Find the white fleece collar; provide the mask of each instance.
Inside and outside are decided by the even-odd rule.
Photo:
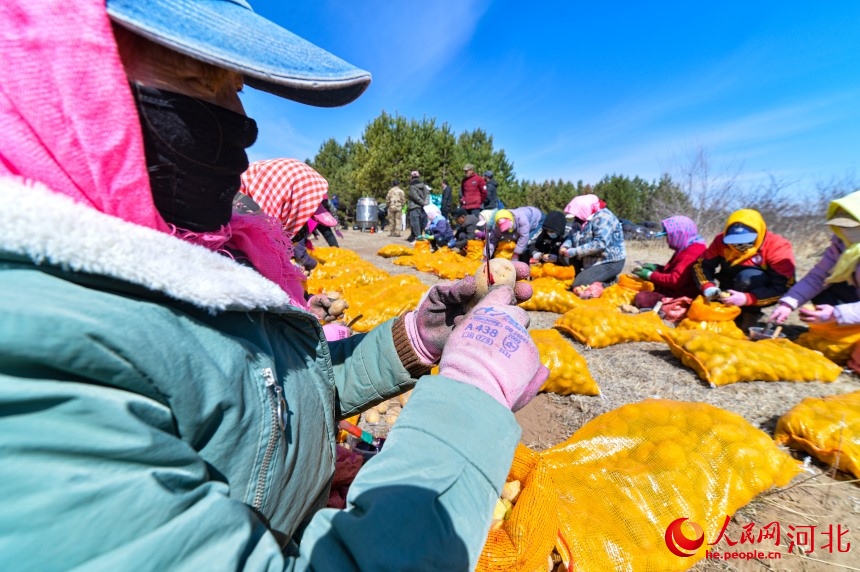
[[[61,266],[65,269],[118,279],[162,293],[171,298],[189,303],[213,313],[226,310],[249,310],[283,311],[297,308],[291,305],[289,297],[281,288],[252,269],[217,253],[155,230],[130,223],[76,203],[67,197],[52,192],[42,184],[23,181],[12,177],[0,177],[0,202],[3,206],[0,227],[0,250],[27,257],[38,264],[44,262]]]

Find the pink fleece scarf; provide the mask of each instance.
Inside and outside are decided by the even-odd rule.
[[[0,89],[0,174],[38,181],[88,207],[135,224],[170,233],[213,250],[233,249],[242,251],[259,272],[279,285],[296,305],[306,308],[300,270],[291,264],[289,242],[281,249],[280,230],[254,216],[235,215],[229,224],[215,233],[197,234],[173,228],[164,221],[154,206],[148,181],[139,120],[114,39],[104,0],[76,0],[72,2],[6,0],[0,4],[0,65],[5,72]]]

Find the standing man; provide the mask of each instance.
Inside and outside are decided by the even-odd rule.
[[[452,213],[453,205],[453,195],[452,190],[448,182],[447,178],[443,178],[442,183],[443,187],[442,192],[441,205],[440,209],[443,216],[447,221]]]
[[[488,170],[483,173],[486,183],[485,187],[486,189],[486,196],[482,206],[483,210],[500,208],[498,198],[497,184],[493,177],[495,176],[492,171]]]
[[[477,216],[480,212],[487,195],[486,183],[484,179],[475,172],[473,164],[469,163],[464,166],[465,176],[461,185],[461,207],[466,209],[469,213]]]
[[[389,235],[393,237],[400,237],[400,214],[402,209],[406,204],[406,196],[404,192],[399,186],[399,180],[393,180],[393,186],[389,190],[386,197],[387,208],[387,212],[391,214],[391,223]]]
[[[420,174],[417,170],[411,172],[411,176],[410,185],[408,193],[408,220],[410,227],[410,235],[406,240],[410,242],[414,242],[418,236],[421,236],[426,225],[426,215],[424,212],[423,207],[429,203],[429,188],[420,178]]]

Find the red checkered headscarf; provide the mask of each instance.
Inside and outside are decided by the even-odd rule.
[[[286,234],[291,237],[307,222],[317,209],[328,191],[328,181],[311,167],[295,159],[280,158],[253,162],[241,177],[241,192],[249,196],[261,207],[262,211],[280,221]]]

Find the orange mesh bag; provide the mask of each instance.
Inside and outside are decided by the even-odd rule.
[[[562,314],[573,308],[583,306],[584,301],[567,289],[564,283],[554,278],[545,277],[532,280],[531,284],[533,291],[532,298],[518,305],[524,309],[531,311],[546,311]]]
[[[500,527],[490,530],[476,568],[477,572],[498,571],[532,571],[545,568],[557,538],[558,528],[557,491],[540,456],[520,443],[516,450],[507,481],[520,481],[522,489],[514,504],[509,518],[503,522]]]
[[[832,382],[840,375],[841,368],[817,352],[797,345],[786,339],[769,339],[758,341],[738,340],[708,331],[690,330],[682,331],[678,329],[664,333],[663,337],[670,347],[673,354],[713,387],[744,381],[813,381]]]
[[[568,311],[556,321],[553,327],[569,334],[581,343],[593,348],[599,348],[621,343],[632,342],[657,342],[661,341],[660,333],[666,328],[657,314],[653,312],[649,312],[633,315],[628,315],[603,307],[585,306]]]
[[[445,247],[443,247],[432,253],[423,253],[415,256],[414,265],[417,271],[432,273],[444,279],[460,279],[467,275],[473,275],[481,264],[480,261],[465,258]]]
[[[735,324],[734,319],[741,314],[741,308],[734,306],[728,306],[718,302],[708,302],[701,295],[692,301],[687,312],[687,317],[675,327],[680,330],[705,330],[721,334],[728,337],[741,340],[748,338],[739,327]]]
[[[469,259],[481,261],[483,259],[485,251],[485,242],[482,240],[468,240],[466,247],[466,257]]]
[[[530,330],[529,333],[538,348],[541,363],[549,369],[549,376],[539,391],[567,395],[574,393],[584,395],[600,395],[599,387],[589,372],[587,362],[563,336],[559,331],[552,329]]]
[[[796,343],[807,348],[819,351],[829,359],[840,365],[845,365],[851,357],[852,350],[860,338],[860,325],[842,326],[835,323],[827,323],[825,324],[810,324],[808,332],[804,332],[797,338]]]
[[[516,243],[513,241],[500,241],[496,247],[494,251],[494,258],[512,259],[513,254]]]
[[[431,246],[429,241],[425,240],[416,240],[414,243],[414,254],[431,253]]]
[[[377,251],[377,255],[386,258],[390,258],[402,256],[409,256],[415,253],[411,247],[397,244],[390,244],[384,246]]]
[[[551,263],[534,264],[530,268],[530,277],[533,279],[544,277],[552,277],[565,283],[567,287],[571,286],[575,277],[576,272],[574,266],[562,266]]]
[[[360,256],[355,252],[349,249],[334,247],[316,247],[308,252],[313,258],[327,265],[337,265],[355,262],[361,260]]]
[[[685,570],[704,557],[709,543],[715,541],[727,515],[733,514],[760,493],[775,485],[784,486],[800,471],[800,464],[778,448],[769,436],[735,414],[707,404],[653,399],[626,405],[595,418],[572,435],[568,440],[540,454],[558,491],[559,532],[578,572],[625,570],[652,572]],[[666,531],[672,522],[685,516],[702,527],[706,541],[691,557],[677,557],[667,548]],[[684,535],[694,540],[696,536],[685,522]]]
[[[698,296],[691,303],[687,313],[687,318],[691,320],[703,322],[710,322],[731,321],[738,317],[741,312],[741,308],[736,306],[728,306],[715,301],[709,302],[705,300],[702,296]]]
[[[675,328],[679,330],[686,330],[709,331],[731,338],[741,340],[747,339],[747,337],[739,327],[735,323],[733,320],[723,321],[698,321],[685,318]]]
[[[393,264],[400,266],[415,267],[418,253],[413,251],[413,254],[400,256],[395,258],[392,261]]]
[[[805,399],[780,418],[777,424],[775,435],[776,442],[809,453],[821,461],[860,478],[860,390],[847,394]]]
[[[366,332],[383,322],[415,308],[422,295],[429,288],[416,277],[408,275],[397,275],[361,288],[347,288],[343,295],[349,305],[344,314],[344,320],[348,323],[358,319],[352,326],[353,330],[360,332]]]

